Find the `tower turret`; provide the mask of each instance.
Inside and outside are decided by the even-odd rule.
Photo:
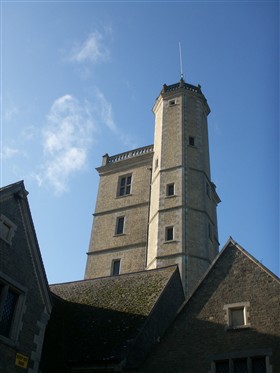
[[[186,83],[182,78],[179,83],[168,86],[164,85],[153,109],[155,117],[154,155],[151,188],[147,265],[147,269],[154,268],[176,263],[179,267],[186,293],[190,292],[218,252],[218,236],[216,207],[220,200],[215,190],[215,185],[211,182],[210,167],[207,117],[210,111],[207,101],[202,93],[200,86],[194,86]]]

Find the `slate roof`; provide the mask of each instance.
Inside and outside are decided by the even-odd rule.
[[[49,324],[46,333],[42,364],[45,372],[53,372],[53,367],[57,366],[58,370],[63,373],[65,361],[72,363],[80,362],[115,361],[120,362],[128,355],[137,337],[145,325],[168,283],[175,274],[179,277],[177,266],[171,266],[154,270],[125,274],[117,276],[85,280],[54,285],[50,286],[55,303]]]

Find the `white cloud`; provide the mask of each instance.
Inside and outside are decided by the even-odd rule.
[[[119,131],[118,130],[113,118],[112,109],[112,107],[103,94],[100,90],[96,89],[96,98],[98,102],[99,111],[100,111],[101,118],[104,123],[109,129],[115,133]]]
[[[88,35],[87,39],[83,42],[75,45],[70,56],[70,61],[78,62],[79,63],[86,62],[97,63],[95,62],[106,60],[109,56],[109,51],[104,42],[104,36],[100,32],[96,31]]]
[[[66,191],[69,178],[75,173],[83,169],[86,164],[88,151],[93,138],[94,128],[94,121],[87,101],[81,103],[71,95],[64,95],[56,100],[53,104],[49,112],[47,124],[43,130],[43,147],[45,160],[41,168],[41,172],[35,176],[40,186],[45,182],[53,188],[56,195]]]
[[[2,151],[1,158],[4,159],[8,159],[12,158],[20,153],[20,151],[18,149],[10,147],[11,146],[3,146]]]
[[[114,121],[112,106],[100,90],[96,88],[90,104],[85,100],[81,102],[71,95],[67,94],[55,100],[50,109],[47,118],[47,122],[42,131],[44,159],[39,172],[34,176],[40,186],[43,185],[52,187],[55,195],[59,195],[67,191],[70,178],[85,168],[87,164],[88,156],[90,150],[96,133],[104,137],[104,132],[106,128],[123,144],[127,146],[133,145],[128,136],[123,134]]]

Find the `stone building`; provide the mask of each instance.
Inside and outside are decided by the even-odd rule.
[[[218,235],[216,207],[220,201],[211,178],[210,169],[207,117],[210,109],[200,87],[187,84],[182,78],[179,83],[163,87],[154,105],[155,123],[154,145],[144,147],[113,156],[105,155],[101,167],[97,168],[100,176],[100,181],[85,275],[86,279],[158,268],[174,264],[178,265],[186,295],[191,292],[200,278],[205,272],[218,252]]]
[[[182,372],[202,373],[280,373],[280,280],[232,239],[230,239],[217,257],[188,300],[182,305],[175,320],[164,337],[152,352],[147,360],[137,372],[184,373]]]
[[[0,189],[0,373],[16,373],[25,371],[29,373],[37,373],[41,356],[45,330],[51,311],[51,304],[48,284],[34,228],[27,198],[27,194],[23,182],[19,182]]]

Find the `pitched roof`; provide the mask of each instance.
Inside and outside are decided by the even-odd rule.
[[[62,349],[64,352],[65,360],[70,362],[113,361],[119,362],[125,358],[129,352],[132,345],[144,326],[170,280],[178,271],[177,266],[171,266],[160,269],[127,274],[111,277],[106,277],[52,285],[51,290],[56,300],[53,312],[47,329],[43,357],[43,366],[47,368],[56,365],[63,372]]]
[[[124,274],[118,276],[108,277],[78,281],[52,285],[49,287],[54,294],[67,301],[105,309],[145,316],[149,315],[158,298],[172,275],[176,270],[176,265],[155,270]]]
[[[52,306],[50,296],[48,283],[46,274],[40,250],[32,217],[27,197],[29,193],[25,188],[23,181],[19,181],[14,183],[0,188],[0,214],[9,214],[4,205],[7,200],[8,205],[9,205],[17,201],[20,208],[20,218],[23,222],[26,235],[26,238],[33,266],[36,276],[41,295],[47,311],[50,315]]]
[[[230,236],[228,240],[225,244],[208,269],[198,283],[196,287],[190,295],[188,299],[185,300],[184,305],[183,303],[178,313],[179,313],[182,308],[184,308],[185,304],[187,304],[192,297],[199,289],[201,285],[204,281],[211,273],[216,265],[221,259],[222,255],[227,255],[229,250],[233,249],[237,250],[247,257],[256,265],[263,271],[265,272],[275,280],[279,283],[280,281],[279,277],[272,272],[266,267],[261,263],[246,250],[240,245],[231,237]]]

